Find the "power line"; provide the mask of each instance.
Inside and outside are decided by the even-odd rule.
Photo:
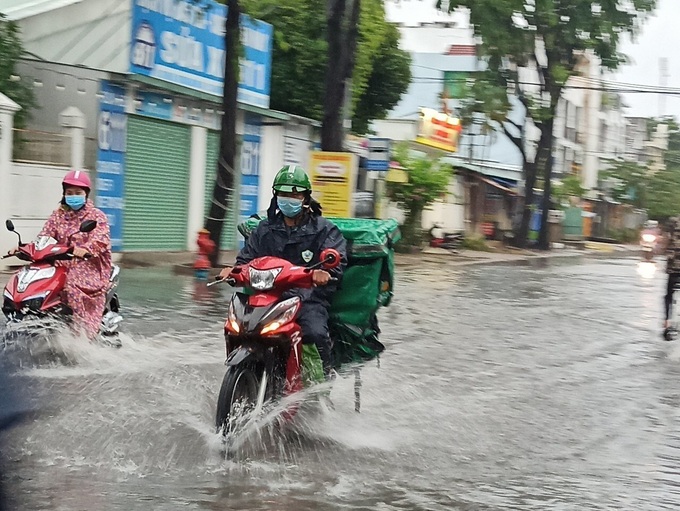
[[[589,77],[574,75],[573,78],[595,83],[599,85],[599,87],[564,84],[564,88],[602,91],[613,92],[665,93],[672,94],[680,94],[680,88],[676,87],[659,86],[612,81]],[[444,70],[418,64],[411,64],[414,67],[445,73],[449,72],[454,73],[469,73],[470,77],[451,78],[441,77],[413,77],[412,83],[466,83],[469,81],[477,81],[491,83],[491,81],[481,78],[476,78],[473,76],[481,71],[449,70]],[[541,83],[519,81],[521,82],[511,82],[523,85],[541,87]]]
[[[609,88],[605,87],[583,86],[566,84],[561,88],[565,89],[578,90],[588,90],[615,93],[630,93],[653,94],[680,95],[680,88],[670,89],[666,90],[646,89]],[[421,79],[417,78],[410,83],[427,84],[431,84],[450,83],[455,80],[447,80],[443,78],[433,78]],[[522,85],[541,87],[541,84],[530,82],[512,82]],[[485,81],[488,83],[493,83],[489,81]]]

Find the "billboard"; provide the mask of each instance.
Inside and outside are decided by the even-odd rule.
[[[98,119],[98,150],[96,168],[96,206],[106,214],[110,228],[112,251],[122,251],[122,238],[124,199],[124,172],[125,164],[127,116],[125,112],[125,88],[106,81],[101,81],[101,93],[100,108]]]
[[[132,0],[132,36],[130,58],[130,73],[148,76],[217,96],[222,96],[224,76],[225,46],[224,36],[227,7],[212,0]],[[264,108],[269,108],[273,30],[272,25],[241,14],[242,54],[240,58],[240,81],[238,93],[238,101]]]
[[[459,119],[437,111],[432,109],[423,108],[421,109],[416,142],[450,152],[456,152],[462,127]]]
[[[358,166],[358,158],[354,153],[313,151],[310,155],[310,172],[314,197],[321,203],[324,215],[328,217],[352,217],[352,193],[354,189],[354,179]]]

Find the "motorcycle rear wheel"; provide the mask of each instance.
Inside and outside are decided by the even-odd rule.
[[[218,432],[226,436],[233,433],[255,408],[258,397],[258,379],[250,366],[229,366],[222,382],[218,399],[215,423]]]

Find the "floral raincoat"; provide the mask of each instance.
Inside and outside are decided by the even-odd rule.
[[[69,244],[86,250],[94,256],[88,260],[76,259],[57,263],[67,266],[67,280],[64,292],[67,304],[71,307],[76,325],[84,331],[90,339],[94,339],[99,331],[105,306],[106,293],[111,273],[111,252],[110,231],[106,215],[94,206],[91,201],[87,201],[86,205],[78,211],[63,206],[54,211],[41,230],[40,235],[53,237],[60,243]],[[88,234],[79,232],[80,224],[86,220],[95,220],[98,226]]]

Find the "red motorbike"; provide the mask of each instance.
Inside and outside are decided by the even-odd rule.
[[[247,288],[251,293],[235,293],[231,300],[225,325],[226,361],[227,369],[219,393],[216,416],[216,427],[225,437],[233,433],[239,425],[267,402],[271,402],[298,392],[303,389],[302,368],[302,336],[301,329],[296,320],[301,304],[300,298],[296,296],[285,298],[285,292],[294,288],[309,288],[313,287],[312,270],[316,268],[332,269],[340,265],[340,255],[335,249],[325,249],[320,256],[320,263],[307,267],[301,267],[276,257],[261,257],[245,265],[234,267],[228,278],[207,285],[225,282],[231,286]],[[286,418],[292,418],[296,411],[294,407],[285,411]]]
[[[7,320],[8,332],[23,335],[29,333],[15,327],[22,324],[30,329],[33,323],[28,320],[36,319],[55,318],[61,322],[69,322],[73,312],[64,300],[63,291],[66,281],[66,267],[54,263],[74,258],[73,247],[68,244],[59,244],[55,239],[45,236],[38,237],[34,242],[22,243],[20,234],[15,231],[12,220],[6,220],[6,226],[9,231],[14,232],[19,236],[19,247],[16,253],[3,256],[3,258],[16,257],[29,263],[16,272],[4,288],[2,311]],[[122,318],[119,314],[119,301],[115,292],[118,284],[120,269],[114,265],[110,279],[105,309],[100,332],[103,340],[112,345],[119,346],[120,342],[117,337],[117,330]],[[85,233],[94,230],[97,224],[95,220],[86,220],[80,226],[79,231]]]

